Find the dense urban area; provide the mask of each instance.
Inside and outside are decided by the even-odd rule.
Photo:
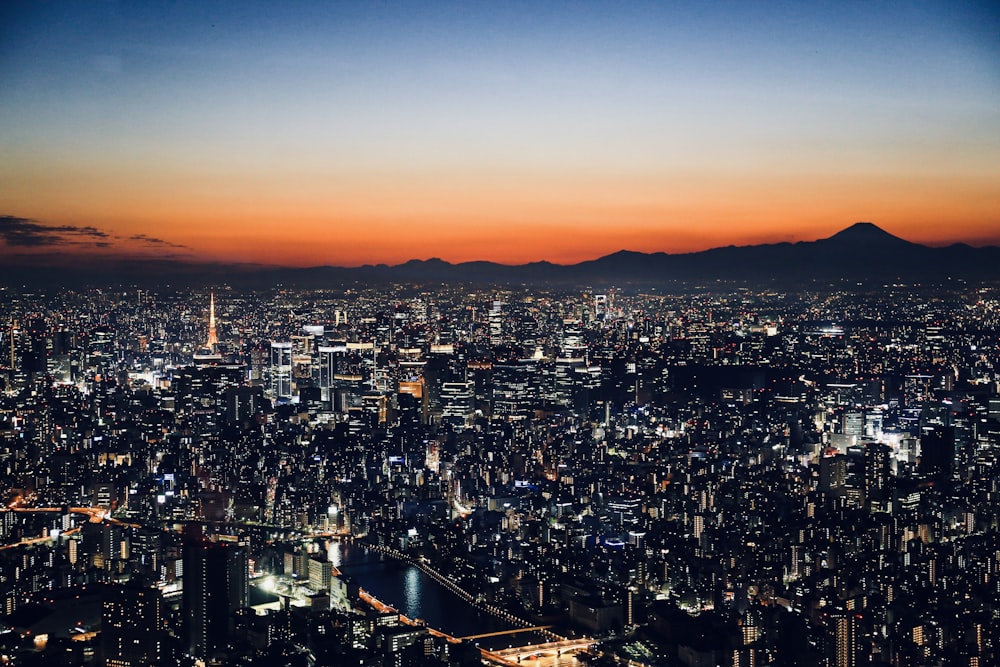
[[[380,666],[604,664],[681,666],[854,665],[997,665],[1000,588],[1000,287],[967,284],[816,287],[794,292],[716,283],[681,290],[484,288],[441,285],[315,290],[160,289],[0,290],[0,501],[0,665],[376,665]],[[363,567],[410,572],[451,606],[444,618],[406,618],[403,601],[372,591]],[[482,634],[535,627],[491,644],[447,623],[492,623]]]

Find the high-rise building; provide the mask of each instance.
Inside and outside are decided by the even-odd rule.
[[[887,511],[886,505],[889,495],[890,461],[890,447],[883,443],[868,443],[865,447],[865,499],[871,511]]]
[[[827,655],[826,664],[830,667],[856,667],[864,662],[860,659],[862,655],[858,624],[858,617],[852,612],[840,608],[831,612],[828,617],[827,632]]]
[[[321,398],[325,401],[332,401],[338,384],[338,373],[346,373],[348,369],[346,367],[347,349],[346,345],[319,345],[318,350],[318,363],[315,369],[317,384],[321,390]]]
[[[499,361],[494,363],[492,368],[493,378],[492,398],[493,404],[492,413],[494,417],[502,419],[522,419],[528,413],[535,408],[539,393],[537,385],[538,363],[532,359],[519,359],[521,360]]]
[[[145,667],[164,659],[166,651],[166,634],[162,606],[162,595],[159,589],[121,586],[110,586],[106,589],[102,603],[101,642],[105,667]]]
[[[184,649],[190,654],[203,659],[209,659],[223,654],[231,636],[234,625],[234,612],[248,605],[248,561],[247,550],[243,545],[229,542],[212,542],[201,540],[190,540],[183,547],[183,589],[182,600]]]
[[[273,341],[270,346],[271,353],[270,360],[270,391],[273,398],[278,399],[284,398],[289,400],[292,396],[292,343]]]
[[[506,305],[503,301],[494,300],[488,313],[489,335],[489,340],[490,344],[495,346],[502,345],[505,341],[505,335],[504,306]]]
[[[594,318],[600,322],[606,318],[608,307],[608,298],[606,294],[596,294],[594,297]]]
[[[444,382],[441,387],[442,419],[458,428],[463,428],[471,424],[475,415],[474,404],[474,385],[470,382]]]
[[[264,397],[262,387],[228,387],[225,392],[226,415],[229,423],[234,424],[243,424],[263,410]]]
[[[924,428],[920,438],[920,454],[918,470],[923,476],[938,482],[944,482],[950,480],[954,466],[955,454],[955,427],[935,424]]]
[[[122,528],[114,524],[108,523],[97,524],[89,522],[82,525],[81,533],[83,538],[83,550],[90,558],[92,563],[100,563],[102,567],[113,561],[124,559],[127,554],[127,547],[126,536]]]
[[[315,556],[308,559],[308,567],[309,587],[316,591],[329,591],[331,587],[331,582],[333,578],[333,564],[325,558]]]
[[[836,495],[843,492],[846,483],[847,471],[847,457],[844,455],[831,450],[828,450],[820,460],[820,471],[819,490],[824,493]]]

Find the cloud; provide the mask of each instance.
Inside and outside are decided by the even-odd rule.
[[[33,219],[9,215],[0,215],[0,246],[32,249],[37,248],[68,246],[86,246],[103,249],[114,248],[122,241],[134,241],[148,248],[171,249],[190,251],[191,247],[143,234],[124,236],[114,235],[93,226],[59,225],[45,224]]]
[[[91,226],[54,225],[46,225],[31,219],[7,215],[1,215],[0,220],[0,237],[8,246],[17,247],[40,247],[57,245],[97,243],[97,241],[110,238],[108,233]]]
[[[151,237],[145,234],[139,234],[128,237],[129,240],[133,240],[143,242],[147,244],[182,249],[191,249],[187,246],[167,241],[159,238]]]

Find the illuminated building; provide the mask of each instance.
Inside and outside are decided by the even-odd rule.
[[[162,594],[158,589],[112,586],[107,589],[102,604],[101,627],[101,645],[106,667],[144,667],[164,659],[166,635],[162,610]]]
[[[199,349],[193,356],[194,364],[202,366],[217,364],[223,359],[218,350],[218,339],[216,327],[214,300],[214,291],[210,297],[210,308],[208,330],[205,346]]]
[[[292,395],[292,342],[271,342],[270,371],[270,391],[273,398],[278,399],[290,399]]]
[[[308,575],[310,588],[316,591],[329,591],[331,588],[331,582],[333,578],[333,564],[326,559],[314,556],[308,559]]]
[[[473,386],[471,382],[444,382],[441,387],[441,400],[443,407],[442,420],[452,424],[460,429],[471,424],[475,415],[473,399]]]
[[[225,402],[227,419],[228,423],[239,425],[247,422],[263,410],[264,400],[262,388],[258,387],[247,387],[230,387],[225,390]]]
[[[606,318],[608,310],[608,296],[605,294],[596,294],[594,297],[594,318],[599,321],[602,321]]]
[[[847,469],[847,457],[832,450],[828,450],[820,460],[820,472],[819,489],[822,493],[835,495],[842,492],[846,483]]]
[[[214,350],[218,343],[218,339],[216,325],[214,299],[214,292],[212,292],[210,298],[210,310],[208,334],[206,344],[208,348]]]
[[[538,395],[537,379],[539,365],[533,360],[527,359],[516,360],[493,363],[493,416],[501,419],[516,420],[524,419],[535,406]]]
[[[505,339],[505,333],[504,310],[505,303],[498,300],[494,300],[488,314],[489,336],[489,343],[495,346],[504,344]]]
[[[888,498],[890,470],[890,447],[882,443],[868,443],[865,447],[865,499],[872,511],[885,511]]]
[[[321,390],[321,396],[324,401],[331,401],[331,389],[335,387],[335,379],[338,367],[338,358],[343,357],[346,353],[346,346],[322,346],[318,346],[319,361],[317,369],[318,378],[318,385]]]
[[[858,617],[853,613],[843,610],[836,610],[829,614],[827,629],[827,659],[826,664],[830,667],[853,667],[862,664],[860,660]]]

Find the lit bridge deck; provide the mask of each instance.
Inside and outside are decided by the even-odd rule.
[[[544,652],[552,652],[563,654],[586,649],[593,644],[593,640],[589,638],[577,638],[494,651],[479,647],[482,658],[492,663],[510,667],[521,667],[520,661],[523,657]],[[546,630],[552,626],[538,626],[481,634],[458,638],[436,629],[427,626],[423,623],[400,614],[400,621],[409,625],[425,627],[431,635],[441,637],[452,643],[459,643],[465,640],[527,632]],[[396,609],[380,601],[365,590],[360,589],[360,599],[379,611],[399,613]]]

